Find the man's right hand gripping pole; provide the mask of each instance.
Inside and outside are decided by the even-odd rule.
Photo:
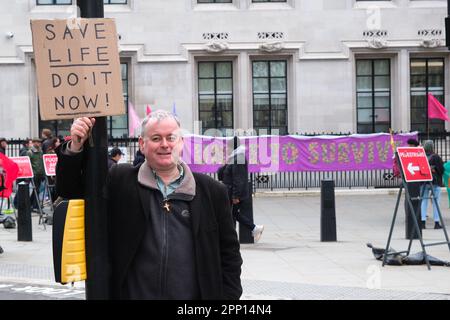
[[[71,132],[71,142],[69,145],[69,149],[74,152],[78,152],[81,151],[85,142],[91,135],[92,129],[95,124],[95,118],[82,117],[75,119],[71,127],[70,134]]]

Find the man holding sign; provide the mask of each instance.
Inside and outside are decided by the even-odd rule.
[[[106,162],[107,150],[107,129],[106,116],[126,114],[122,94],[122,85],[117,33],[114,19],[103,19],[103,0],[76,0],[82,17],[64,20],[32,20],[33,49],[35,57],[40,116],[42,120],[50,120],[71,119],[84,116],[97,117],[97,126],[90,134],[89,144],[86,148],[91,161],[85,163],[84,172],[89,172],[85,183],[87,190],[85,199],[86,246],[87,258],[87,271],[90,277],[86,283],[86,299],[104,299],[107,295],[107,282],[103,272],[106,267],[106,226],[100,222],[106,219],[105,203],[99,193],[103,188],[107,172]]]
[[[142,165],[120,164],[113,166],[109,172],[104,194],[107,203],[108,219],[108,237],[110,298],[117,299],[239,299],[242,293],[240,276],[242,263],[237,236],[231,217],[231,210],[225,186],[205,175],[193,173],[181,159],[183,144],[179,120],[174,114],[159,110],[146,117],[142,125],[143,136],[139,138],[139,145],[146,159]],[[86,161],[85,142],[95,123],[95,118],[80,118],[75,120],[71,128],[72,140],[57,149],[59,159],[57,166],[57,190],[59,195],[66,198],[83,198],[84,190],[82,164]]]

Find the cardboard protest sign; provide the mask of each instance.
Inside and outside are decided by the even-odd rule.
[[[44,166],[46,175],[49,176],[55,176],[56,174],[56,166],[58,159],[57,155],[55,154],[44,154],[43,157]]]
[[[19,157],[11,157],[10,159],[16,163],[19,167],[19,170],[17,178],[19,179],[32,178],[34,177],[30,159],[28,156],[23,156]]]
[[[31,20],[31,25],[36,66],[37,82],[41,120],[70,119],[85,116],[91,117],[126,114],[122,92],[121,71],[118,51],[116,27],[113,19],[78,19],[63,20]]]

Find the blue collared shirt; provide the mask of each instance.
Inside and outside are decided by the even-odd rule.
[[[164,199],[165,199],[179,187],[184,177],[184,168],[180,165],[177,166],[177,167],[179,171],[179,177],[174,180],[171,182],[166,186],[162,180],[156,173],[157,172],[153,170],[154,175],[157,182],[158,189],[160,190],[163,195]]]

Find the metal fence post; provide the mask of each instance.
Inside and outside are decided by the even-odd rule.
[[[334,180],[330,179],[323,179],[321,185],[321,241],[337,241],[336,228],[335,198],[334,187]]]
[[[32,224],[31,209],[29,189],[29,184],[26,182],[20,182],[18,185],[18,208],[17,227],[17,231],[18,241],[32,241]]]

